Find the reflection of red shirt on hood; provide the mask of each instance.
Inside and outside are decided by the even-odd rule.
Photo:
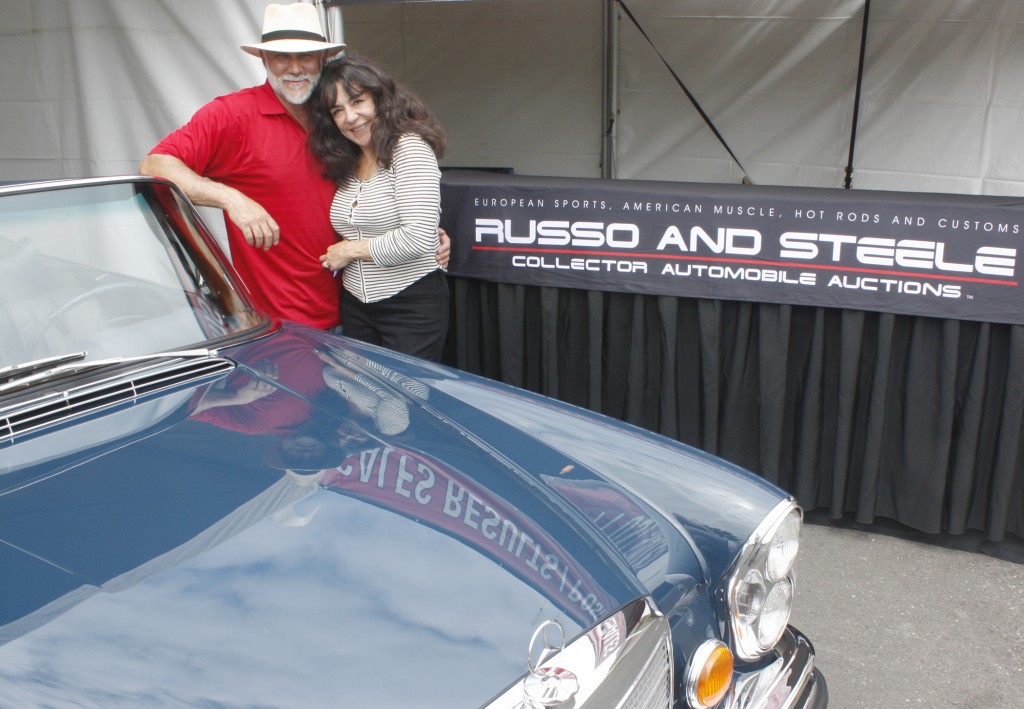
[[[225,429],[248,434],[265,434],[284,435],[292,432],[310,418],[311,406],[305,399],[315,399],[326,388],[322,372],[324,365],[307,341],[289,337],[286,332],[268,340],[249,360],[257,362],[249,368],[237,368],[226,380],[222,389],[206,388],[192,400],[192,419],[209,423]],[[261,375],[306,398],[300,398],[275,386],[269,393],[243,403],[231,402],[231,394],[260,380]],[[268,372],[261,366],[263,362],[271,363],[277,372]],[[216,403],[222,397],[226,403]]]

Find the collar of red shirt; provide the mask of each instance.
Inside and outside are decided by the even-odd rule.
[[[287,112],[281,101],[274,92],[268,81],[258,87],[257,96],[257,103],[261,113],[268,115],[282,114]]]

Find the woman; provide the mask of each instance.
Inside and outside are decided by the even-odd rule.
[[[332,225],[341,238],[320,257],[323,267],[343,274],[342,304],[344,335],[436,361],[440,361],[448,328],[449,308],[447,278],[436,262],[440,208],[440,172],[436,160],[443,154],[445,134],[424,103],[372,62],[351,53],[326,65],[310,102],[313,127],[308,141],[311,150],[324,166],[324,174],[338,185],[330,210]]]

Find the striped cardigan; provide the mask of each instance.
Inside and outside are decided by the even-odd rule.
[[[345,239],[369,239],[372,261],[353,260],[342,272],[344,288],[364,303],[375,302],[394,295],[437,268],[436,251],[438,244],[437,228],[440,216],[440,173],[435,155],[429,145],[417,134],[404,134],[397,141],[390,170],[381,168],[367,180],[351,178],[337,190],[330,209],[330,218],[336,234]]]

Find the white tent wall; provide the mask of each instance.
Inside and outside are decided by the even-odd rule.
[[[842,187],[850,145],[864,0],[624,0],[654,43],[653,48],[616,4],[612,4],[615,120],[612,126],[614,176],[622,178],[736,183],[744,176],[662,64],[659,52],[693,93],[756,184]],[[0,0],[0,180],[134,172],[148,148],[210,97],[263,80],[262,65],[237,47],[257,37],[265,0]],[[345,40],[355,49],[380,59],[431,103],[450,133],[447,166],[508,167],[521,174],[596,177],[602,174],[605,12],[608,0],[479,0],[472,2],[383,3],[342,7]],[[852,184],[854,188],[988,194],[1024,194],[1024,6],[1023,0],[872,0]]]
[[[513,168],[517,174],[600,177],[601,173],[602,111],[602,0],[482,0],[478,2],[430,2],[356,5],[343,8],[345,41],[352,48],[380,61],[425,99],[438,116],[450,137],[444,165],[466,167]]]
[[[188,119],[200,104],[221,93],[261,81],[265,74],[259,61],[240,51],[238,44],[258,36],[264,0],[0,0],[0,180],[32,179],[134,173],[148,149],[171,128]]]
[[[1024,195],[1024,2],[1017,0],[875,2],[872,6],[864,95],[862,102],[854,186],[861,188],[1000,195]]]
[[[871,2],[852,185],[856,188],[972,194],[1024,194],[1021,130],[1024,121],[1024,4],[1018,0],[875,0]],[[756,184],[841,187],[848,162],[864,7],[863,0],[748,2],[674,2],[670,0],[625,0],[657,47],[695,95]],[[619,63],[622,68],[617,177],[736,182],[743,175],[689,103],[639,31],[622,24]]]
[[[865,0],[623,0],[652,41],[614,3],[615,67],[614,175],[619,178],[738,183],[745,176],[674,80],[662,57],[688,87],[756,184],[842,187],[849,162]],[[600,60],[594,56],[603,38],[601,8],[607,0],[491,0],[486,2],[365,5],[344,8],[346,39],[353,45],[388,60],[398,75],[418,87],[453,135],[450,164],[510,167],[523,174],[600,176],[601,161],[592,127],[600,124]],[[1024,122],[1024,3],[1019,0],[874,0],[871,5],[851,186],[855,188],[981,194],[1024,194],[1024,147],[1016,135]]]
[[[791,0],[750,2],[742,0],[682,2],[643,0],[625,1],[651,40],[650,44],[629,18],[620,16],[618,64],[620,68],[618,137],[616,154],[617,176],[623,178],[739,183],[744,175],[663,64],[659,53],[692,93],[756,184],[842,186],[848,155],[860,43],[863,0]]]

